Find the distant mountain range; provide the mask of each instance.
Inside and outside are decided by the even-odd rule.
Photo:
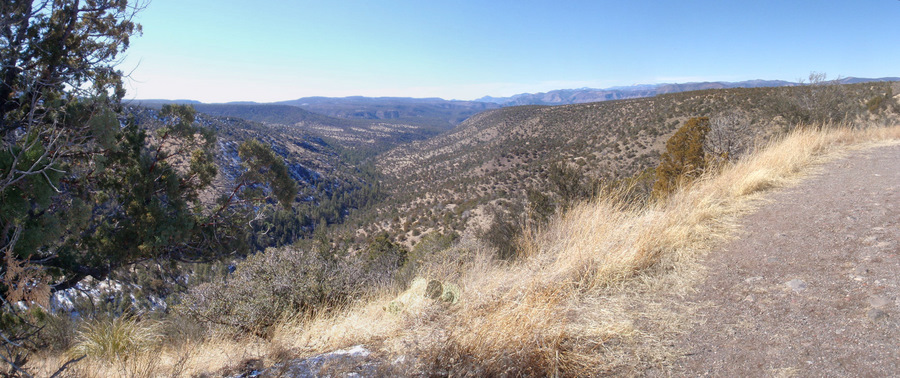
[[[562,105],[648,97],[664,94],[698,90],[738,88],[776,87],[801,85],[799,83],[780,80],[750,80],[738,82],[699,82],[679,84],[644,84],[631,86],[600,89],[588,88],[555,90],[543,93],[524,93],[506,97],[495,97],[487,96],[474,100],[504,106],[537,105]],[[837,80],[842,84],[850,84],[867,82],[900,81],[900,77],[870,78],[861,78],[850,77]]]
[[[528,105],[563,105],[651,97],[658,95],[690,91],[716,89],[797,86],[801,83],[778,80],[752,80],[737,82],[703,82],[676,84],[646,84],[602,89],[586,88],[556,90],[544,93],[523,93],[508,97],[495,97],[487,96],[472,101],[446,100],[439,98],[377,97],[356,96],[339,98],[325,97],[309,97],[272,103],[236,102],[221,104],[206,104],[192,100],[133,100],[132,103],[155,108],[167,103],[191,104],[200,112],[215,116],[230,116],[271,124],[294,125],[314,125],[331,129],[343,129],[338,139],[343,139],[365,128],[367,132],[352,138],[363,136],[367,140],[389,141],[404,133],[404,140],[416,140],[429,137],[450,129],[472,116],[483,111],[502,107]],[[868,78],[849,77],[838,80],[843,84],[869,82],[900,81],[900,77]],[[386,134],[375,130],[384,126],[391,128]],[[408,133],[410,126],[419,130]],[[386,147],[396,143],[386,143]]]
[[[446,100],[439,98],[379,97],[352,96],[348,97],[308,97],[271,103],[261,103],[242,101],[223,104],[205,104],[199,101],[183,99],[175,100],[150,99],[146,100],[132,100],[133,103],[154,106],[169,103],[200,105],[254,106],[267,105],[288,105],[326,116],[348,119],[389,120],[402,120],[406,122],[433,124],[437,121],[455,125],[480,111],[508,106],[533,105],[561,105],[649,97],[661,94],[713,89],[796,86],[801,83],[779,80],[750,80],[737,82],[706,82],[647,84],[611,87],[602,89],[592,88],[564,89],[538,93],[523,93],[507,97],[485,96],[472,101]],[[866,78],[847,77],[837,80],[842,84],[871,82],[900,81],[900,77]]]

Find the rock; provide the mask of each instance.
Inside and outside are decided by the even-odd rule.
[[[807,289],[807,283],[802,280],[798,279],[793,279],[785,283],[785,285],[796,293],[799,293]]]
[[[872,308],[878,309],[886,306],[890,304],[891,302],[887,297],[881,296],[877,296],[873,295],[868,298],[869,303]]]
[[[332,376],[338,373],[343,376],[376,376],[378,362],[370,358],[371,352],[360,344],[353,347],[307,358],[291,360],[274,366],[261,373],[265,376],[294,377],[307,377]]]
[[[881,310],[872,308],[874,309],[870,309],[867,313],[867,317],[871,320],[874,321],[878,321],[886,317],[887,317],[887,313]]]
[[[881,242],[877,244],[876,243],[875,248],[882,250],[888,251],[892,250],[896,248],[896,242]]]

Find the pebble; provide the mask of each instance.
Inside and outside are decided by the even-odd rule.
[[[807,283],[802,280],[798,279],[794,279],[785,283],[785,285],[789,287],[792,290],[797,293],[799,293],[803,291],[807,288]]]
[[[870,309],[867,313],[867,316],[870,320],[875,321],[881,320],[887,316],[887,313],[881,310],[872,308],[874,309]]]
[[[753,276],[755,277],[750,277],[745,279],[744,282],[749,284],[754,282],[762,280],[764,278],[761,276]]]
[[[872,307],[877,309],[880,308],[884,307],[890,304],[890,300],[886,297],[882,296],[875,296],[873,295],[868,298],[869,303]]]

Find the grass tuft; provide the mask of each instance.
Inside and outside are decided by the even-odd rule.
[[[96,358],[112,360],[117,359],[126,359],[137,354],[146,352],[154,348],[160,337],[157,326],[137,321],[134,317],[123,316],[108,320],[95,320],[85,323],[76,335],[75,346],[69,351],[72,357],[86,356]]]

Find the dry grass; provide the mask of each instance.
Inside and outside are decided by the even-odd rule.
[[[65,377],[95,378],[106,377],[171,377],[194,376],[212,373],[243,372],[248,364],[262,359],[273,352],[270,343],[253,338],[234,340],[227,337],[212,337],[203,341],[183,340],[179,343],[163,345],[157,341],[162,341],[157,333],[159,325],[143,325],[131,321],[95,322],[81,330],[76,346],[66,354],[41,356],[29,368],[35,372],[35,376],[50,376],[70,359],[85,356],[85,358],[69,366],[60,376]],[[127,348],[112,348],[126,344]]]
[[[439,279],[454,279],[462,288],[462,301],[455,306],[425,299],[416,286],[396,298],[419,298],[396,315],[384,310],[384,306],[395,298],[387,296],[348,309],[345,313],[310,319],[281,331],[293,342],[284,346],[311,353],[362,343],[379,347],[392,356],[406,355],[418,361],[414,371],[435,371],[466,375],[583,375],[614,372],[627,373],[672,358],[675,352],[665,343],[689,324],[691,304],[678,302],[678,296],[688,292],[703,272],[695,258],[712,245],[734,235],[737,217],[751,210],[765,190],[794,183],[816,165],[847,150],[900,139],[900,127],[857,130],[803,128],[747,158],[704,177],[670,196],[668,200],[636,210],[622,203],[614,193],[576,207],[525,238],[519,263],[505,264],[484,258],[485,253],[476,253],[460,275],[437,275]]]
[[[363,344],[390,360],[403,356],[405,374],[427,373],[471,376],[492,375],[555,375],[638,374],[642,369],[672,359],[678,353],[669,346],[672,339],[690,325],[693,304],[679,300],[704,273],[696,258],[715,244],[735,235],[737,218],[758,204],[765,190],[793,184],[819,164],[850,149],[900,141],[900,127],[863,129],[801,129],[742,160],[708,175],[672,194],[667,200],[636,209],[623,204],[615,192],[575,207],[540,230],[534,230],[522,238],[521,258],[515,263],[496,262],[485,248],[466,242],[446,262],[422,271],[422,277],[457,283],[462,297],[456,305],[425,298],[424,280],[401,293],[385,293],[347,306],[342,309],[283,322],[272,338],[252,354],[250,347],[218,341],[193,347],[185,372],[214,371],[248,355],[307,355]],[[202,356],[221,356],[209,360]]]

